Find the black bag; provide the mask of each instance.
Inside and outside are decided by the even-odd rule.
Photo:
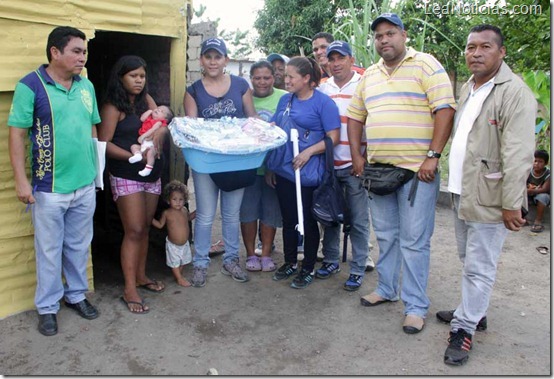
[[[410,180],[415,174],[413,171],[388,164],[375,163],[371,164],[365,165],[362,177],[362,185],[369,191],[377,195],[387,195],[395,192],[399,188]]]
[[[333,144],[330,137],[325,136],[324,140],[326,145],[326,150],[325,154],[326,160],[326,169],[324,173],[322,182],[313,194],[312,209],[312,213],[317,221],[326,226],[335,226],[344,221],[345,212],[346,206],[343,191],[334,174],[333,153]]]
[[[229,192],[235,190],[253,185],[255,181],[256,177],[257,168],[245,170],[214,173],[210,174],[211,178],[218,187],[223,191]]]

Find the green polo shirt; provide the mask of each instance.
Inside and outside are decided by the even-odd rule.
[[[94,87],[88,79],[76,75],[69,90],[54,81],[46,72],[47,65],[43,65],[37,70],[24,77],[16,86],[13,101],[8,120],[9,127],[28,128],[31,142],[31,164],[32,184],[37,191],[60,193],[69,193],[93,182],[96,175],[96,150],[92,138],[92,126],[100,122]]]

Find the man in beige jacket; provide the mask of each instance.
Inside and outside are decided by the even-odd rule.
[[[456,214],[455,229],[459,257],[463,263],[462,276],[462,299],[455,311],[441,311],[436,314],[438,319],[451,325],[449,344],[444,356],[444,363],[451,365],[462,365],[468,360],[474,331],[487,329],[486,314],[496,274],[498,258],[509,230],[518,231],[525,223],[520,209],[527,208],[526,180],[532,166],[534,147],[534,126],[537,104],[529,88],[514,74],[503,60],[506,50],[500,29],[491,25],[479,25],[472,28],[468,37],[465,52],[466,64],[473,75],[462,88],[449,159],[449,181],[448,188],[451,193]]]

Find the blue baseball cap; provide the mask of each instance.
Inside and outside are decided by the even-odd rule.
[[[285,64],[289,62],[290,58],[285,55],[275,53],[271,53],[266,59],[271,63],[273,63],[274,60],[282,60]]]
[[[397,14],[393,13],[383,13],[372,22],[371,26],[371,30],[375,32],[377,25],[384,21],[386,21],[395,25],[399,27],[403,30],[404,30],[404,26],[401,20]]]
[[[202,42],[201,47],[201,55],[205,54],[205,52],[211,49],[215,50],[221,54],[225,56],[227,56],[227,49],[224,41],[220,38],[210,38]]]
[[[332,52],[337,52],[343,56],[352,56],[352,51],[350,46],[347,42],[338,40],[336,40],[333,42],[327,47],[326,52],[326,56],[329,57]]]

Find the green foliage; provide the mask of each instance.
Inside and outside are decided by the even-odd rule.
[[[379,60],[379,56],[376,51],[373,45],[371,26],[372,21],[382,13],[389,12],[399,13],[400,14],[405,2],[404,0],[393,1],[389,0],[383,0],[378,3],[373,0],[369,0],[362,2],[360,9],[360,4],[356,5],[353,0],[348,0],[348,8],[338,8],[334,21],[327,24],[327,28],[336,39],[347,41],[351,46],[353,50],[353,54],[358,64],[364,67],[368,67]]]
[[[241,31],[238,29],[234,31],[228,31],[224,29],[219,32],[220,37],[224,39],[228,48],[228,55],[234,59],[244,59],[248,57],[252,52],[253,41],[249,31]]]
[[[328,31],[337,38],[348,41],[351,45],[358,63],[366,68],[379,59],[372,44],[370,24],[381,13],[391,11],[400,14],[408,34],[408,44],[437,58],[455,81],[466,81],[470,75],[465,63],[464,51],[468,33],[472,26],[484,23],[496,25],[503,31],[507,53],[505,60],[514,72],[519,73],[531,70],[550,70],[550,3],[545,0],[336,0],[265,0],[265,5],[254,25],[260,36],[256,44],[263,52],[278,52],[293,56],[305,51],[311,54],[311,36],[320,31]],[[479,5],[479,11],[466,13],[451,9],[457,4],[460,8]],[[431,12],[431,6],[450,10],[442,12]],[[521,14],[523,10],[527,11],[534,14]]]
[[[535,71],[528,71],[523,73],[522,78],[532,91],[539,105],[538,117],[536,121],[537,125],[542,124],[542,126],[536,137],[537,148],[544,149],[550,152],[550,100],[551,96],[550,85],[550,73],[540,70]]]
[[[409,0],[405,8],[403,16],[405,20],[406,28],[409,38],[411,38],[410,45],[419,50],[430,54],[437,58],[449,73],[455,78],[458,71],[460,71],[460,66],[464,67],[463,60],[463,54],[467,32],[467,20],[455,14],[443,14],[437,15],[431,12],[424,2],[417,0]],[[436,0],[432,3],[442,5],[447,1]]]
[[[477,19],[481,22],[489,23],[500,27],[505,37],[505,42],[507,50],[507,54],[505,60],[514,72],[522,72],[530,70],[550,70],[550,2],[542,0],[535,1],[523,0],[506,0],[506,5],[503,9],[510,10],[515,9],[515,11],[505,15],[499,14],[484,15]],[[522,10],[535,11],[533,14],[517,14]],[[471,22],[470,27],[475,25],[475,22]],[[538,11],[540,6],[540,14]]]
[[[306,56],[311,53],[311,37],[318,32],[325,31],[324,27],[325,21],[333,18],[335,13],[332,3],[327,0],[265,0],[265,5],[259,13],[254,25],[260,35],[255,45],[265,53],[277,52],[290,56],[300,55],[303,51]]]

